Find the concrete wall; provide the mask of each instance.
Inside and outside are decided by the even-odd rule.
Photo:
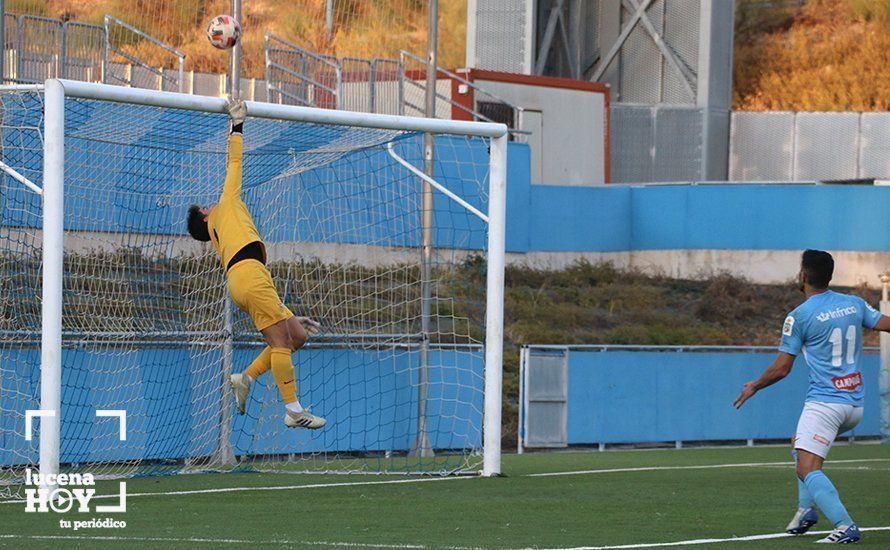
[[[533,184],[562,185],[574,186],[600,184],[608,181],[608,153],[607,140],[608,92],[603,86],[593,83],[585,90],[582,83],[553,78],[514,77],[515,81],[507,81],[502,74],[476,72],[472,77],[474,82],[487,92],[523,109],[521,130],[530,131],[531,135],[524,137],[531,146],[531,171]],[[476,92],[475,102],[495,100]]]

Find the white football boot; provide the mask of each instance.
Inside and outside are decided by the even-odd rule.
[[[295,413],[286,409],[284,421],[287,427],[299,427],[314,430],[323,427],[327,421],[323,418],[312,414],[312,413],[305,409],[299,413]]]
[[[791,521],[786,528],[786,533],[798,535],[806,533],[818,520],[818,514],[814,508],[799,508]]]
[[[845,526],[845,525],[839,526],[826,537],[817,541],[817,543],[836,544],[840,544],[855,543],[859,541],[861,537],[860,531],[856,525]]]
[[[250,388],[250,379],[242,374],[232,374],[230,377],[230,386],[232,390],[232,394],[238,411],[241,415],[245,414],[246,402]]]

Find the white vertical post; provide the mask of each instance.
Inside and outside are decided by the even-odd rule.
[[[503,351],[504,272],[505,264],[506,167],[508,136],[504,135],[491,139],[490,158],[489,212],[488,245],[485,362],[484,434],[483,476],[498,476],[501,471],[501,426]]]
[[[526,376],[528,355],[529,351],[527,347],[521,347],[520,352],[519,377],[519,395],[518,404],[517,427],[517,454],[523,454],[524,450],[524,430],[525,392],[527,391]]]
[[[45,480],[48,474],[58,474],[60,458],[62,307],[63,247],[63,233],[64,139],[64,111],[65,93],[62,84],[57,80],[47,80],[45,86],[44,157],[43,172],[43,233],[42,316],[40,390],[40,409],[46,411],[53,411],[53,416],[45,416],[41,418],[39,442],[39,472]],[[57,486],[43,485],[51,495]]]

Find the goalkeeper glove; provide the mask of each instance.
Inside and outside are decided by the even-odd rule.
[[[244,101],[240,100],[228,99],[227,108],[230,118],[233,132],[240,132],[244,121],[247,115],[247,110]]]
[[[297,316],[297,319],[307,332],[307,336],[310,337],[314,336],[320,333],[321,329],[321,325],[316,321],[308,317]]]

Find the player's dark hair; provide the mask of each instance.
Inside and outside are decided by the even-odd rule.
[[[818,289],[824,289],[828,287],[833,275],[834,265],[834,261],[831,255],[826,251],[808,249],[803,252],[801,262],[801,270],[807,275],[807,283],[811,286]]]
[[[205,216],[201,211],[201,207],[198,205],[191,205],[188,211],[187,220],[187,226],[189,234],[196,240],[204,242],[210,241],[210,236]]]

